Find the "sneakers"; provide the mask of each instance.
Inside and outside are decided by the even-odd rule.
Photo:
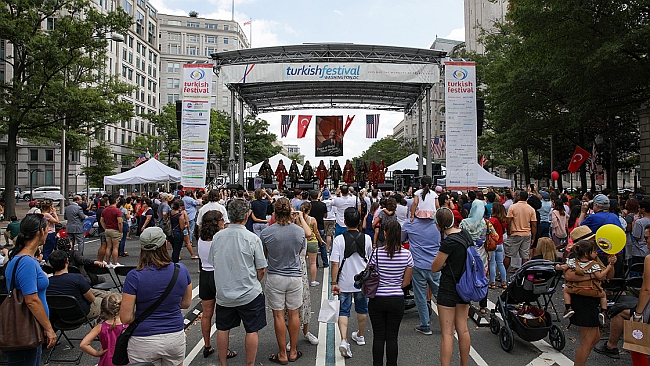
[[[432,332],[429,326],[423,326],[419,325],[415,327],[415,329],[416,331],[425,335],[432,335]]]
[[[321,284],[317,281],[312,281],[310,284],[311,287],[315,287]]]
[[[569,308],[570,309],[566,309],[564,312],[563,318],[566,319],[567,319],[574,315],[575,313],[575,311],[573,309]]]
[[[605,342],[600,345],[595,346],[593,350],[600,354],[605,355],[609,357],[614,359],[618,359],[620,358],[619,349],[617,348],[608,348],[607,346],[607,342]]]
[[[308,334],[304,334],[304,338],[308,341],[313,345],[318,345],[319,343],[319,341],[317,337],[315,336],[310,332],[306,333]]]
[[[344,358],[351,358],[352,356],[351,347],[350,349],[350,344],[344,340],[342,340],[339,346],[339,350],[341,354]]]
[[[352,332],[351,337],[357,344],[357,345],[362,346],[366,344],[364,336],[358,336],[358,332]]]

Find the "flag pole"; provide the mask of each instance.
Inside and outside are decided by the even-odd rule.
[[[235,2],[236,1],[232,0],[232,10],[231,15],[232,13],[232,17],[231,21],[235,22],[234,21],[235,7]]]
[[[249,21],[249,48],[252,48],[252,18],[250,18]]]

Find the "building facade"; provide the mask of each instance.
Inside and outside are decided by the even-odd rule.
[[[494,31],[494,22],[503,22],[508,9],[508,0],[464,0],[464,11],[465,41],[467,50],[471,52],[484,53],[484,46],[478,42],[481,34],[483,28],[488,32]]]

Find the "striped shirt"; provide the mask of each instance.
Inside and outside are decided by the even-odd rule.
[[[403,248],[399,251],[394,253],[392,260],[388,255],[387,251],[383,248],[379,248],[372,252],[368,265],[374,264],[378,261],[377,267],[380,274],[380,280],[376,295],[381,297],[388,296],[403,296],[404,294],[401,287],[404,274],[407,267],[412,268],[414,264],[411,252]]]

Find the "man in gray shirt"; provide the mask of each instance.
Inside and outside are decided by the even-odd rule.
[[[261,232],[261,238],[269,264],[266,282],[266,293],[269,307],[273,310],[274,324],[279,351],[269,357],[270,361],[283,364],[289,361],[295,361],[303,354],[296,349],[298,334],[300,327],[299,310],[302,305],[302,266],[300,260],[300,252],[306,250],[305,227],[309,229],[299,212],[293,211],[290,201],[285,198],[281,198],[276,201],[274,208],[276,223],[268,227]],[[288,313],[290,350],[288,355],[285,344],[287,332],[284,315],[286,309]],[[293,223],[296,219],[300,220],[302,227]]]
[[[247,201],[235,200],[228,206],[228,214],[232,223],[227,228],[217,233],[213,238],[209,256],[215,269],[216,305],[217,349],[221,365],[226,365],[228,353],[229,331],[243,322],[246,333],[246,365],[254,365],[258,346],[258,331],[266,326],[265,307],[265,298],[260,281],[263,277],[267,265],[261,241],[256,235],[246,229],[245,224],[249,215],[250,205]]]

